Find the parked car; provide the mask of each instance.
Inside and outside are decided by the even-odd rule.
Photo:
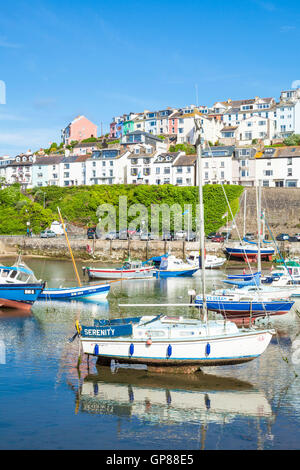
[[[170,231],[164,231],[162,235],[162,240],[166,241],[173,240],[174,236],[174,233]]]
[[[289,240],[289,238],[290,238],[288,234],[280,233],[282,234],[279,234],[276,238],[276,240],[281,241]]]
[[[150,240],[150,236],[151,234],[147,232],[142,232],[140,236],[140,240],[141,240],[145,241]]]
[[[159,240],[159,234],[157,233],[150,233],[150,240]]]
[[[41,232],[40,237],[43,238],[53,238],[57,236],[57,235],[54,231],[50,230],[45,230]]]
[[[127,229],[123,229],[119,231],[119,239],[122,240],[127,240],[128,236]]]
[[[87,229],[87,238],[90,239],[99,238],[99,237],[96,231],[96,227],[91,227]]]
[[[230,232],[229,232],[223,231],[225,232],[221,232],[221,235],[226,239],[224,240],[228,240],[232,238],[232,236]]]
[[[299,241],[300,241],[300,233],[297,233],[293,236],[298,239],[296,240]]]
[[[185,241],[196,241],[196,233],[192,231],[189,231],[187,234],[185,239],[187,240]]]
[[[253,233],[248,232],[245,234],[245,238],[249,240],[254,240],[255,238],[255,234]]]
[[[217,235],[217,232],[212,232],[207,235],[207,239],[211,239]]]
[[[289,238],[289,242],[298,242],[299,241],[297,237],[296,236],[292,236],[290,237]]]
[[[110,240],[118,239],[119,237],[119,236],[118,232],[114,231],[110,231],[106,236],[105,239]]]
[[[184,240],[187,235],[187,232],[183,230],[180,230],[176,232],[174,236],[174,240]]]
[[[224,235],[223,237],[220,233],[217,233],[216,236],[211,239],[212,242],[216,242],[221,243],[225,241]]]

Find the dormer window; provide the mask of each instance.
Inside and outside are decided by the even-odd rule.
[[[17,157],[16,160],[18,162],[20,162],[20,157]]]
[[[140,149],[138,148],[135,149],[135,154],[139,154],[140,153]]]
[[[22,157],[22,161],[25,162],[27,160],[26,157]]]

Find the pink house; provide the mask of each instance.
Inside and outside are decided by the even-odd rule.
[[[88,138],[93,137],[97,137],[97,126],[94,124],[84,116],[78,116],[64,129],[62,131],[62,139],[65,145],[69,145],[71,141],[81,141]]]

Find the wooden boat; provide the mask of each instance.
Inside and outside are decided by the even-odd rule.
[[[141,261],[137,260],[127,260],[122,267],[118,268],[101,268],[83,267],[83,274],[87,273],[90,280],[91,279],[129,279],[152,278],[155,273],[153,265],[144,265]]]

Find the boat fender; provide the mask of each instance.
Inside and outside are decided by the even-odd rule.
[[[146,341],[146,345],[149,346],[152,344],[152,339],[150,338]]]
[[[133,343],[131,343],[129,349],[129,355],[132,356],[134,352],[134,347]]]
[[[170,357],[171,357],[172,353],[172,347],[169,343],[167,350],[167,356]]]
[[[98,344],[95,344],[94,349],[94,354],[97,355],[99,354],[99,348]]]
[[[95,383],[94,382],[93,387],[94,396],[97,396],[99,391],[98,386],[98,385],[99,384]]]
[[[211,347],[209,343],[206,344],[205,352],[206,356],[210,356],[209,355],[211,351]]]

